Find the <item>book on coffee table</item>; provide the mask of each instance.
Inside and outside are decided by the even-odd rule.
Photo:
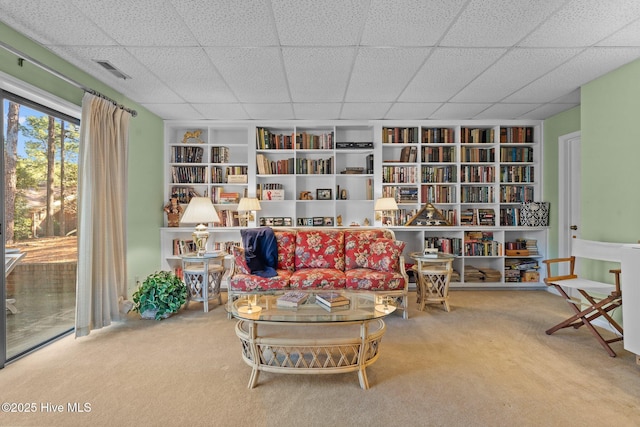
[[[334,292],[330,292],[326,293],[320,293],[316,295],[316,301],[320,304],[325,305],[329,307],[335,307],[348,305],[350,302],[349,298]]]
[[[316,304],[321,307],[325,310],[330,312],[334,312],[343,310],[347,310],[351,307],[349,303],[343,305],[335,306],[329,306],[323,303],[322,303],[318,300],[316,300]]]
[[[277,306],[282,307],[297,307],[301,304],[307,299],[308,293],[300,291],[290,291],[281,296],[277,298]]]

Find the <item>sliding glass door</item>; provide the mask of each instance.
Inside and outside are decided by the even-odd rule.
[[[72,330],[75,322],[75,293],[77,262],[77,187],[79,120],[1,90],[2,99],[3,155],[2,173],[4,177],[2,230],[5,267],[1,295],[5,307],[1,330],[2,338],[0,362],[12,360]]]

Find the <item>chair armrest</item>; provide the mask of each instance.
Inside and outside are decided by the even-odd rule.
[[[621,269],[612,269],[608,271],[614,274],[616,290],[610,294],[613,296],[621,296],[620,279]]]
[[[564,258],[559,258],[544,260],[542,261],[546,266],[547,273],[544,281],[547,285],[552,282],[577,278],[575,274],[575,256]],[[551,269],[552,265],[562,263],[567,263],[567,261],[570,265],[570,270],[569,275],[561,276],[551,276]]]

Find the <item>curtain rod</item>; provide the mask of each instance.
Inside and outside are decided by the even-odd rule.
[[[119,108],[129,112],[133,117],[137,117],[137,110],[130,109],[101,93],[93,89],[89,88],[51,68],[39,61],[8,45],[0,40],[0,47],[1,47],[17,56],[19,61],[27,60],[39,68],[78,88],[86,92],[104,99],[112,103]]]

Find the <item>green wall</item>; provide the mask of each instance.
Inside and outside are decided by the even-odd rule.
[[[640,60],[637,60],[585,85],[582,89],[582,206],[582,236],[587,239],[620,242],[637,242],[640,238],[640,198],[639,193],[632,188],[639,180],[638,176],[640,153],[640,70]]]
[[[142,279],[148,274],[160,268],[160,237],[159,228],[163,223],[163,197],[162,192],[163,166],[163,123],[160,118],[77,68],[4,24],[0,22],[0,39],[5,43],[76,81],[86,86],[96,90],[138,112],[137,117],[131,119],[130,126],[129,170],[128,209],[128,277],[129,297],[135,287],[134,279],[138,276]],[[26,60],[20,68],[16,56],[5,50],[0,48],[0,71],[10,75],[77,105],[81,105],[83,91],[40,69]]]
[[[559,169],[558,156],[559,152],[558,141],[558,137],[580,130],[581,121],[580,118],[580,107],[575,107],[556,115],[544,121],[543,175],[543,187],[544,201],[550,202],[550,228],[548,238],[548,257],[553,258],[558,256],[558,220],[559,198],[558,184],[559,180]]]

